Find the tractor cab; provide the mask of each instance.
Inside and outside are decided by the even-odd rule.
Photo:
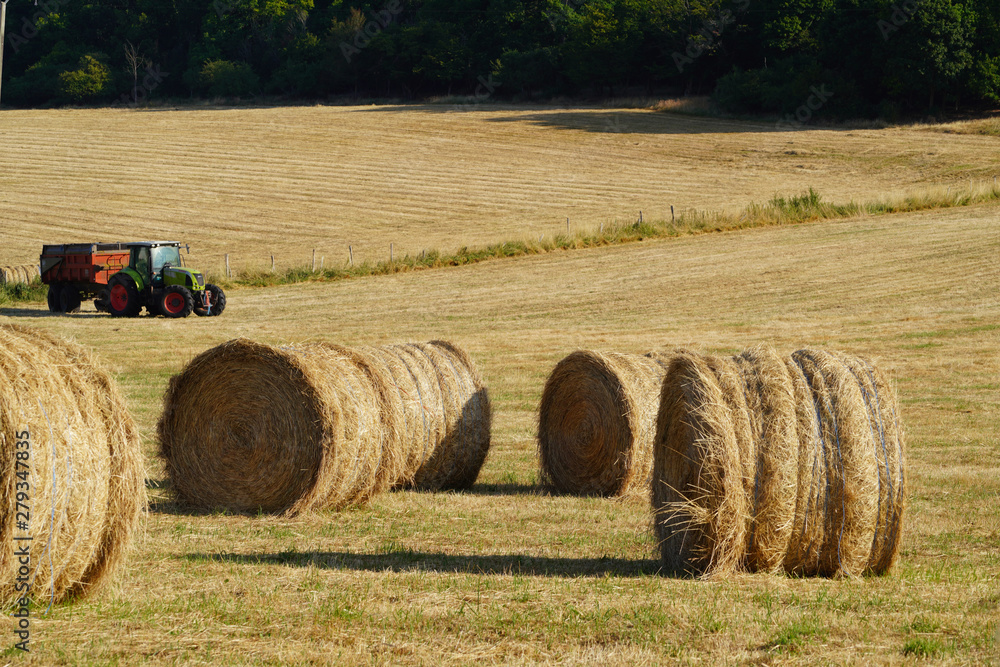
[[[197,289],[199,281],[200,274],[183,269],[183,263],[180,252],[180,244],[170,242],[129,244],[130,258],[129,267],[141,276],[145,284],[154,288],[159,288],[169,284],[178,284]],[[167,280],[168,273],[173,280]]]
[[[130,244],[129,267],[138,273],[146,284],[155,288],[174,283],[174,281],[166,282],[164,278],[166,273],[180,273],[183,280],[175,283],[193,287],[194,279],[197,274],[190,271],[173,272],[168,269],[181,269],[185,266],[181,256],[180,243],[137,243]],[[186,279],[189,275],[192,279],[189,284]]]

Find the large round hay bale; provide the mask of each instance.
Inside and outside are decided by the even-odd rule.
[[[145,503],[145,482],[138,432],[113,381],[83,348],[45,333],[14,325],[0,325],[0,377],[5,389],[0,394],[0,448],[3,452],[0,479],[0,600],[5,606],[24,594],[15,588],[22,564],[14,548],[29,545],[31,597],[47,603],[91,593],[107,581],[125,557]],[[26,511],[31,518],[24,524],[19,511]]]
[[[652,466],[652,445],[661,385],[669,360],[669,355],[650,354],[646,355],[576,351],[561,360],[549,376],[543,390],[539,411],[538,441],[541,480],[556,492],[581,495],[615,496],[637,493],[647,496]]]
[[[897,400],[889,381],[870,362],[843,354],[804,350],[784,359],[767,347],[756,347],[732,358],[686,355],[674,361],[664,381],[654,447],[653,509],[663,562],[670,570],[698,574],[714,574],[739,569],[828,576],[886,572],[898,551],[905,492],[904,455]]]
[[[458,488],[473,483],[488,450],[490,410],[485,388],[465,354],[446,343],[413,344],[383,348],[350,348],[324,343],[275,347],[238,339],[203,352],[170,381],[159,426],[161,453],[179,499],[198,507],[296,514],[307,510],[361,504],[386,488],[419,482],[430,488]],[[432,473],[424,472],[433,463]]]

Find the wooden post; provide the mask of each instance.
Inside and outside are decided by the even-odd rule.
[[[600,234],[603,234],[604,223],[602,222],[600,225]]]
[[[315,247],[312,251],[312,272],[316,272],[316,252]]]
[[[390,256],[389,259],[390,263],[392,263],[394,258],[393,253],[393,243],[390,243],[390,249],[389,247],[390,252]]]
[[[570,231],[570,222],[568,216],[566,220],[567,235],[569,235]]]
[[[325,256],[321,256],[320,261],[320,270],[322,273],[324,264]]]
[[[271,260],[271,272],[274,273],[275,269],[275,267],[274,256],[272,255],[270,256]]]
[[[349,263],[352,268],[354,266],[353,257],[353,250],[351,245],[349,245]]]
[[[231,277],[230,263],[229,259],[229,255],[228,252],[225,256],[226,275],[227,277]]]
[[[672,204],[670,208],[671,210],[671,219],[672,223],[675,221],[674,208]]]
[[[641,209],[639,212],[639,223],[641,224],[643,221],[643,215]]]

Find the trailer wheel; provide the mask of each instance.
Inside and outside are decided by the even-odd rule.
[[[134,283],[129,277],[116,275],[109,282],[109,312],[116,317],[135,317],[139,315],[141,307],[138,291]]]
[[[60,299],[61,285],[58,283],[50,283],[47,296],[47,304],[50,312],[55,313],[61,312],[60,309]]]
[[[193,307],[193,297],[190,291],[185,287],[178,285],[171,285],[166,288],[158,300],[158,310],[164,315],[169,318],[177,318],[186,317],[191,314]]]
[[[65,285],[60,289],[59,296],[59,309],[65,313],[78,313],[81,305],[81,298],[78,289],[72,285]]]

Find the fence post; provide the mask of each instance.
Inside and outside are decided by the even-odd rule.
[[[227,278],[231,277],[230,263],[229,258],[229,253],[225,254],[225,260],[226,274]]]

